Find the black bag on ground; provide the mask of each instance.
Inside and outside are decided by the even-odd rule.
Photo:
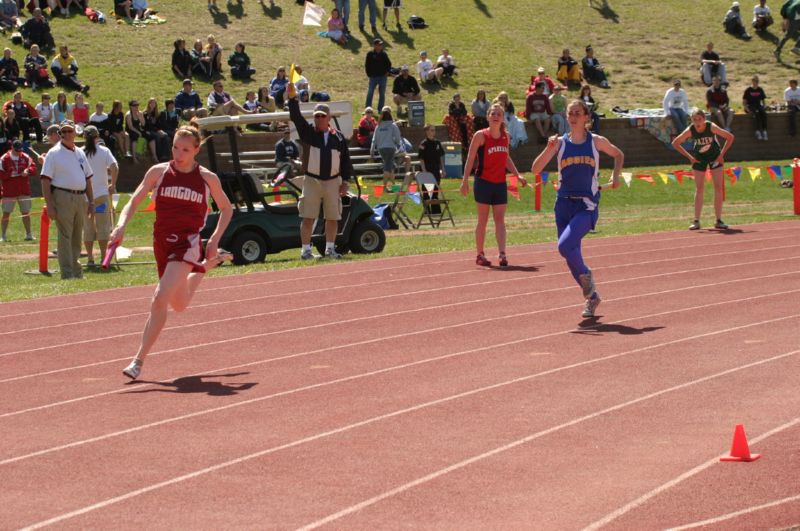
[[[423,29],[428,27],[428,26],[423,18],[415,15],[411,15],[408,19],[407,23],[410,29]]]

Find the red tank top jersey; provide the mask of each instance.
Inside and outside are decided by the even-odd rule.
[[[207,185],[200,172],[198,164],[190,173],[182,173],[175,168],[171,161],[168,167],[155,187],[154,193],[156,218],[154,226],[154,234],[176,234],[197,233],[203,228],[207,214],[208,208],[207,202],[209,193]]]
[[[490,130],[487,128],[481,131],[484,137],[484,143],[478,151],[478,164],[475,175],[486,181],[493,183],[505,183],[506,179],[506,166],[509,153],[509,139],[507,134],[502,134],[499,138],[495,139],[491,137]]]

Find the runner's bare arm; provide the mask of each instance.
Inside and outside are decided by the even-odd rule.
[[[205,180],[213,199],[220,211],[216,227],[206,246],[206,258],[212,258],[217,255],[218,244],[221,238],[228,226],[232,217],[233,208],[227,196],[223,190],[218,176],[214,173],[201,166],[200,171],[201,175]]]
[[[532,164],[531,171],[534,176],[541,173],[556,153],[560,145],[560,139],[556,135],[549,137],[546,148],[539,154]]]
[[[474,134],[471,141],[462,179],[462,183],[460,189],[462,195],[466,196],[469,192],[469,182],[468,180],[473,168],[478,149],[484,144],[484,138],[483,133],[479,131]]]
[[[616,146],[604,137],[598,135],[594,135],[595,145],[599,151],[606,153],[614,159],[614,167],[611,181],[603,186],[603,188],[608,187],[614,189],[619,187],[620,183],[619,178],[624,162],[624,153]]]
[[[123,239],[126,225],[130,221],[139,205],[144,199],[154,188],[158,180],[166,169],[169,163],[162,163],[153,166],[147,171],[142,181],[132,195],[129,201],[122,210],[121,214],[116,226],[109,237],[109,243],[121,243]]]

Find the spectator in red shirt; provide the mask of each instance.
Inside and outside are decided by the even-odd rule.
[[[31,203],[30,175],[35,174],[36,166],[32,159],[23,151],[23,143],[19,140],[15,140],[11,149],[0,157],[0,178],[2,182],[2,216],[0,242],[7,242],[7,230],[11,214],[16,204],[19,203],[24,228],[26,233],[25,240],[32,241],[30,217]]]
[[[730,132],[734,114],[733,110],[729,107],[729,98],[726,91],[721,85],[721,78],[715,75],[712,80],[712,87],[708,89],[706,95],[707,107],[712,117],[720,127]]]
[[[537,76],[531,78],[531,83],[529,87],[526,92],[526,96],[534,92],[537,82],[545,82],[545,88],[544,93],[548,96],[553,93],[555,87],[555,83],[545,72],[545,68],[540,66],[537,71]]]
[[[539,134],[539,143],[545,143],[550,129],[552,111],[549,98],[545,93],[545,83],[541,81],[536,83],[534,92],[530,94],[526,97],[525,110],[525,115],[535,126]]]

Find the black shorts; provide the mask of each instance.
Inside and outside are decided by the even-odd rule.
[[[507,187],[505,182],[501,183],[493,183],[477,177],[474,182],[474,198],[477,203],[492,205],[503,205],[508,203],[507,194]]]
[[[699,161],[691,166],[693,170],[698,171],[705,172],[707,168],[713,170],[718,168],[722,166],[722,164],[715,161]]]

